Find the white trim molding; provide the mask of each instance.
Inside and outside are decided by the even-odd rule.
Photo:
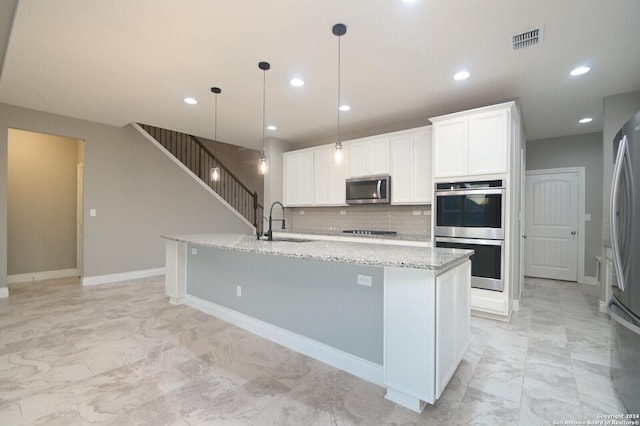
[[[347,372],[368,381],[381,386],[385,386],[384,367],[314,340],[230,309],[194,296],[187,294],[185,299],[187,305],[203,312],[231,323],[250,332],[320,361],[329,365]]]
[[[86,277],[82,277],[82,286],[88,286],[125,281],[150,277],[156,276],[165,275],[166,271],[166,267],[162,267],[158,268],[126,272]]]
[[[37,272],[20,274],[8,275],[7,278],[7,283],[11,284],[16,283],[22,283],[32,281],[52,279],[71,277],[78,276],[77,269],[69,269]]]
[[[9,296],[8,287],[0,287],[0,299],[8,298]]]

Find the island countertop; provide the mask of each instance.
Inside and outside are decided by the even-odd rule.
[[[230,250],[296,258],[367,265],[373,266],[424,269],[437,271],[448,269],[474,254],[472,250],[468,250],[376,244],[375,242],[367,243],[318,240],[310,240],[302,242],[296,242],[283,240],[269,241],[256,239],[255,235],[241,234],[200,234],[172,235],[162,236],[166,239],[189,244]]]

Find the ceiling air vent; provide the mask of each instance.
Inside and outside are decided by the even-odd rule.
[[[512,36],[512,49],[517,50],[533,46],[541,43],[543,38],[543,27],[528,30]]]

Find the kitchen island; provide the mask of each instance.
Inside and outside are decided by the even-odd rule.
[[[469,341],[470,251],[349,242],[302,240],[289,236],[278,241],[256,240],[255,236],[234,234],[166,236],[166,292],[173,304],[185,303],[304,354],[387,388],[386,398],[420,413],[425,403],[435,403],[453,374]]]

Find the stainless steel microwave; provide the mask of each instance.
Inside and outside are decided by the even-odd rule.
[[[378,175],[365,177],[351,178],[346,180],[346,204],[363,204],[390,203],[390,175]]]

